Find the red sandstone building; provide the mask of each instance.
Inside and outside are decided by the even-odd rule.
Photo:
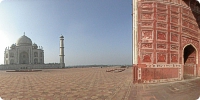
[[[198,1],[194,0],[133,0],[133,75],[134,83],[145,83],[162,82],[180,80],[187,78],[189,76],[196,76],[194,77],[200,76],[200,29],[200,5]]]

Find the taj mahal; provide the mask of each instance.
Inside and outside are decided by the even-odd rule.
[[[36,43],[32,43],[32,41],[29,37],[25,35],[25,32],[24,35],[19,38],[16,42],[16,43],[11,45],[10,47],[6,47],[4,53],[4,65],[0,65],[0,70],[10,70],[27,69],[34,69],[59,68],[63,68],[65,67],[64,58],[64,38],[61,34],[60,39],[60,63],[54,63],[44,64],[44,51],[42,46],[38,46]]]
[[[17,44],[12,44],[10,48],[9,47],[5,49],[4,56],[4,64],[43,64],[44,62],[44,52],[43,48],[39,46],[39,49],[37,45],[38,44],[33,43],[33,45],[31,39],[24,34],[24,35],[19,38],[16,43]]]

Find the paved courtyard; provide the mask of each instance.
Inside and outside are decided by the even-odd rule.
[[[115,69],[113,68],[71,68],[67,69],[46,69],[41,71],[35,72],[10,72],[0,71],[0,97],[4,100],[106,100],[119,100],[128,99],[132,85],[132,68],[126,69],[125,71],[119,72],[106,72],[106,70]]]
[[[116,71],[117,70],[110,72],[106,72],[106,70],[117,69],[115,68],[71,68],[67,69],[45,69],[41,71],[35,72],[10,72],[0,71],[0,96],[5,100],[197,100],[200,95],[200,78],[186,80],[174,82],[154,84],[132,84],[132,68],[129,68],[124,71],[120,72]]]

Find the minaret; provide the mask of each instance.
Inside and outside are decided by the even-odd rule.
[[[65,68],[64,57],[64,38],[61,34],[60,41],[60,66],[61,68]]]

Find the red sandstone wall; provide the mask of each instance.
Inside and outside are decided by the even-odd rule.
[[[144,80],[149,81],[153,79],[164,79],[171,78],[175,78],[179,77],[177,73],[178,73],[178,68],[142,68],[142,77],[140,77]]]
[[[199,39],[200,7],[199,3],[194,0],[184,0],[186,1],[178,0],[165,0],[161,1],[153,0],[138,0],[138,59],[137,74],[134,73],[134,77],[137,76],[137,79],[133,80],[139,80],[143,82],[146,81],[158,79],[167,79],[174,78],[181,79],[183,75],[183,65],[184,65],[183,60],[183,50],[187,45],[191,45],[197,50],[198,58],[200,58],[200,54],[199,49]],[[200,63],[200,59],[196,60],[196,58],[193,58],[190,60],[196,64]],[[194,72],[194,68],[186,68],[188,73]],[[200,72],[198,66],[197,65],[196,72],[199,76]],[[152,65],[163,65],[160,67],[153,68]],[[179,67],[166,67],[169,66],[173,66],[173,64]],[[165,68],[161,67],[165,65]],[[182,70],[181,72],[178,71]]]

